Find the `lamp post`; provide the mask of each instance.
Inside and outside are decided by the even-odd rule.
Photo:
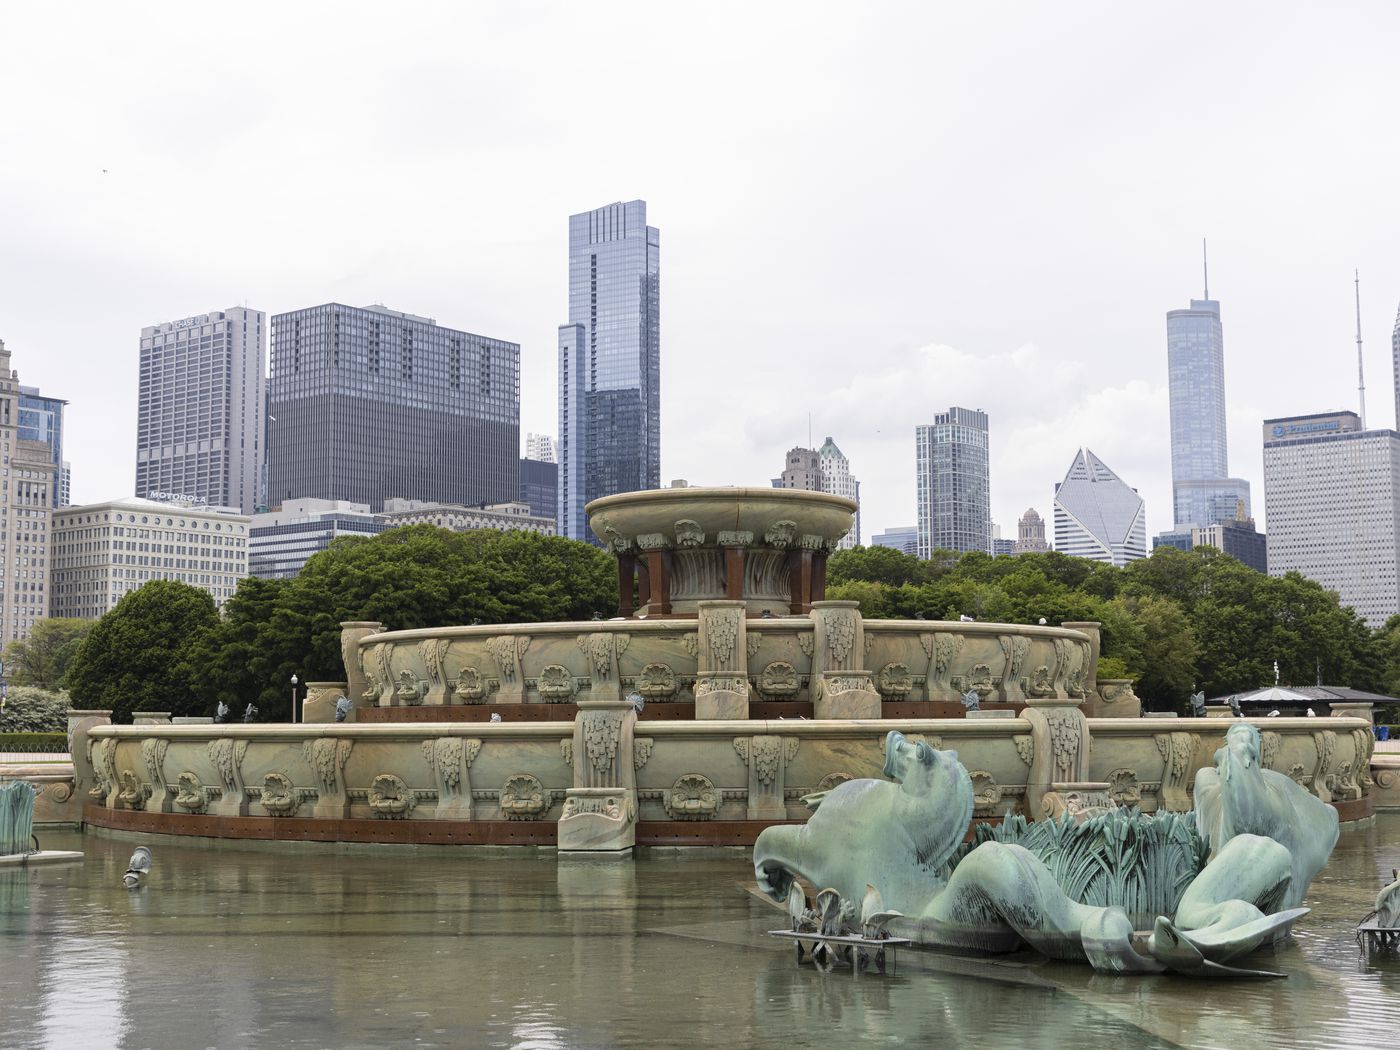
[[[297,688],[299,680],[297,675],[293,673],[290,678],[291,690],[291,720],[294,725],[298,722],[296,709],[297,701]]]

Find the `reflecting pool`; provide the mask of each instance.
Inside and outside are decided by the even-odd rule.
[[[1031,956],[979,961],[905,951],[893,978],[795,968],[788,948],[763,935],[785,916],[752,894],[747,851],[643,851],[631,862],[409,848],[266,852],[153,838],[154,868],[146,886],[129,892],[120,879],[136,840],[51,832],[40,836],[45,848],[86,850],[85,863],[0,874],[0,1047],[414,1047],[901,1046],[915,1039],[943,1048],[1362,1047],[1391,1045],[1400,1026],[1400,960],[1362,957],[1351,932],[1400,858],[1400,815],[1384,814],[1372,827],[1346,832],[1307,903],[1314,908],[1290,943],[1250,957],[1257,966],[1286,971],[1287,980],[1219,983],[1179,977],[1117,978]]]

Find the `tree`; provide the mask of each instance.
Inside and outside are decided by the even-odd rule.
[[[856,581],[882,584],[893,587],[908,583],[917,583],[929,579],[927,563],[900,550],[879,546],[857,547],[834,552],[829,559],[827,571],[828,585],[835,586]]]
[[[115,607],[95,623],[80,645],[70,665],[67,680],[76,706],[91,709],[111,709],[113,722],[128,722],[133,710],[156,710],[185,715],[200,707],[191,692],[184,649],[219,621],[212,597],[207,592],[179,581],[153,580],[122,597]]]
[[[47,618],[36,621],[27,638],[10,642],[4,649],[4,661],[8,680],[18,685],[33,686],[42,690],[56,691],[61,689],[69,666],[81,642],[93,625],[92,621],[61,618]]]

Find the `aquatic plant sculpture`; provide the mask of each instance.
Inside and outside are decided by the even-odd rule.
[[[838,784],[822,799],[807,825],[766,828],[755,842],[753,860],[758,887],[778,902],[788,901],[796,877],[840,895],[843,914],[858,915],[868,894],[878,893],[883,909],[900,913],[885,924],[890,934],[925,946],[985,953],[1012,951],[1027,945],[1051,957],[1088,961],[1096,970],[1113,973],[1175,972],[1203,976],[1282,976],[1224,965],[1281,934],[1309,909],[1295,907],[1336,841],[1336,812],[1281,775],[1260,777],[1258,732],[1237,723],[1216,755],[1216,768],[1197,777],[1197,797],[1211,795],[1211,772],[1219,782],[1219,803],[1195,814],[1200,833],[1188,832],[1174,814],[1159,827],[1135,810],[1087,824],[1074,848],[1092,851],[1105,874],[1090,886],[1073,873],[1090,866],[1057,864],[1051,854],[1066,847],[1073,831],[1068,821],[1031,835],[1013,823],[1001,837],[1022,839],[1052,859],[1050,864],[1032,848],[984,832],[970,850],[961,848],[974,806],[972,780],[953,751],[941,751],[892,731],[886,738],[885,781],[864,778]],[[1144,880],[1143,849],[1170,862],[1154,886]],[[1144,913],[1147,902],[1174,907],[1172,915]],[[1136,933],[1134,919],[1152,929]]]
[[[35,796],[33,785],[23,781],[12,781],[0,786],[0,856],[33,853],[32,825]]]

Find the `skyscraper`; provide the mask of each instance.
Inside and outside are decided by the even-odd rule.
[[[251,514],[262,495],[266,388],[264,368],[266,342],[264,313],[240,306],[143,328],[141,334],[136,495],[177,495]]]
[[[1177,530],[1229,520],[1250,516],[1250,498],[1248,481],[1228,477],[1224,375],[1223,334],[1218,301],[1208,298],[1208,286],[1204,300],[1191,300],[1189,309],[1168,311],[1167,330],[1174,524]]]
[[[559,535],[593,541],[583,509],[590,500],[617,493],[660,486],[659,230],[646,224],[646,203],[637,199],[573,215],[569,219],[569,321],[559,329]]]
[[[52,523],[55,467],[51,448],[46,442],[26,439],[20,435],[19,374],[10,368],[11,355],[0,340],[0,446],[6,458],[6,483],[0,487],[0,576],[0,643],[26,637],[35,620],[49,615],[51,593]]]
[[[926,560],[935,549],[991,552],[988,417],[983,411],[952,407],[945,413],[937,413],[934,424],[916,426],[916,459],[918,556]]]
[[[69,464],[63,459],[63,413],[68,401],[44,395],[35,387],[20,386],[18,402],[19,440],[43,443],[48,446],[54,470],[54,494],[51,506],[60,507],[69,504],[71,492],[71,473]]]
[[[1350,605],[1374,628],[1400,610],[1400,533],[1397,529],[1397,510],[1400,506],[1400,438],[1394,430],[1363,430],[1358,414],[1344,411],[1265,420],[1263,430],[1263,464],[1268,537],[1267,568],[1270,575],[1279,576],[1293,570],[1337,592],[1343,604]]]
[[[1144,500],[1087,448],[1080,448],[1063,481],[1056,484],[1054,500],[1055,549],[1064,554],[1100,561],[1120,567],[1147,554]]]
[[[556,462],[556,454],[555,441],[553,436],[531,432],[527,434],[525,451],[522,458],[551,464]]]
[[[1396,413],[1396,429],[1400,432],[1400,310],[1398,310],[1396,322],[1392,334],[1392,345],[1395,405]]]
[[[382,509],[386,497],[467,505],[513,501],[519,496],[520,345],[439,326],[433,319],[390,310],[381,305],[359,308],[330,303],[273,316],[268,441],[268,503],[275,506],[291,499],[343,500]]]
[[[785,459],[785,468],[780,477],[772,481],[775,488],[803,489],[840,495],[859,503],[860,484],[851,471],[849,461],[829,435],[820,449],[797,447],[788,450]],[[838,549],[849,549],[861,544],[860,513],[857,509],[853,528],[838,543]]]

